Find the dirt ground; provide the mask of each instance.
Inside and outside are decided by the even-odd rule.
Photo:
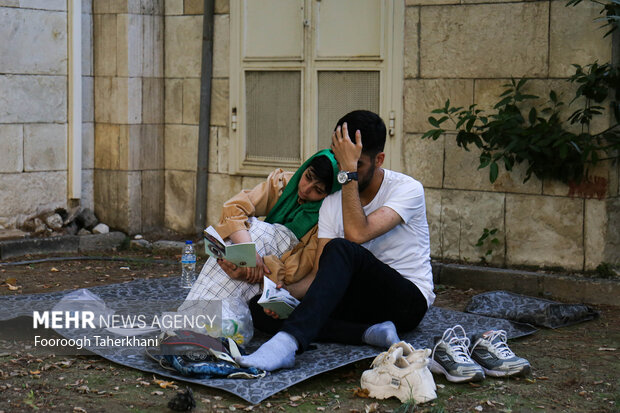
[[[397,399],[377,400],[366,398],[359,390],[359,378],[372,360],[364,360],[312,378],[275,395],[255,406],[250,405],[235,396],[221,391],[191,384],[197,404],[196,411],[294,411],[311,412],[323,411],[366,412],[414,411],[425,412],[525,412],[531,411],[584,412],[618,412],[620,401],[620,307],[598,307],[600,319],[556,330],[541,329],[533,335],[511,342],[510,347],[519,355],[529,359],[533,367],[531,375],[525,378],[489,379],[477,384],[452,384],[437,375],[438,397],[435,401],[415,407],[401,404]],[[42,358],[23,352],[4,352],[0,351],[0,412],[62,411],[87,412],[127,411],[132,412],[167,412],[167,402],[186,384],[180,382],[168,383],[166,379],[114,364],[97,356],[50,356]],[[124,250],[109,256],[140,261],[58,261],[16,266],[0,266],[0,295],[25,294],[65,290],[129,281],[140,278],[178,276],[180,256],[154,255]],[[471,296],[480,291],[464,291],[438,285],[436,305],[458,310],[462,310]],[[45,257],[23,257],[15,261]]]

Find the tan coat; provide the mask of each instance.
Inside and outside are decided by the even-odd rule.
[[[243,190],[232,198],[224,203],[220,220],[214,227],[223,239],[229,237],[233,232],[249,229],[248,217],[264,217],[274,207],[284,188],[293,176],[294,172],[286,172],[281,169],[277,169],[268,176],[266,181],[249,190]],[[312,271],[315,259],[318,240],[317,239],[318,226],[316,224],[300,241],[293,249],[285,253],[279,258],[273,255],[262,257],[271,272],[269,278],[275,282],[284,281],[285,284],[290,284],[298,281]]]

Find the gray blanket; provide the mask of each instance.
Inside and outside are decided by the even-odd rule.
[[[178,380],[182,380],[224,390],[234,394],[251,403],[258,403],[272,395],[293,385],[316,375],[360,360],[375,357],[381,350],[370,346],[357,346],[326,343],[318,343],[315,349],[299,355],[296,360],[295,368],[277,371],[259,379],[246,380],[240,379],[192,379],[162,368],[152,360],[130,348],[121,348],[112,353],[95,348],[88,348],[94,353],[116,363]],[[529,325],[516,323],[505,320],[432,307],[427,313],[421,324],[402,338],[417,348],[432,347],[435,338],[441,335],[446,328],[459,324],[463,326],[469,335],[493,329],[504,329],[510,339],[534,333],[536,329]],[[178,278],[158,278],[160,279],[138,280],[127,283],[93,287],[88,290],[100,297],[107,303],[123,302],[128,309],[133,303],[143,311],[155,314],[170,310],[170,303],[175,301],[181,304],[187,291],[180,289]],[[0,320],[8,320],[21,316],[32,316],[32,308],[45,307],[50,309],[68,292],[55,292],[55,293],[0,297]],[[68,338],[84,334],[98,334],[98,330],[70,330],[65,329],[56,331]],[[247,349],[250,353],[265,340],[259,336],[254,339]],[[158,301],[156,297],[165,297],[165,301]]]

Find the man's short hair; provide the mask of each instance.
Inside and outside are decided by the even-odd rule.
[[[337,126],[342,126],[343,123],[347,122],[349,137],[355,143],[355,134],[356,130],[360,130],[362,138],[362,142],[363,146],[362,153],[372,158],[384,150],[386,138],[386,127],[380,116],[370,111],[364,110],[355,110],[345,115],[337,122]]]

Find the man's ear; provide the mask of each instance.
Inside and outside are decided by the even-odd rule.
[[[384,162],[385,158],[385,152],[381,152],[377,154],[375,158],[375,167],[381,167]]]

